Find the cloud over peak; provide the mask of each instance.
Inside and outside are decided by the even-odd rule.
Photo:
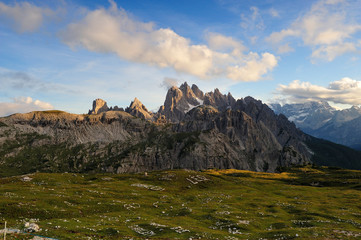
[[[193,75],[201,78],[224,77],[228,77],[236,81],[256,81],[261,79],[263,75],[272,70],[277,64],[276,58],[271,53],[264,53],[261,57],[256,53],[243,53],[246,49],[241,42],[229,37],[214,33],[208,35],[208,39],[209,46],[202,44],[192,44],[191,40],[183,37],[179,35],[169,28],[157,28],[151,23],[146,23],[135,20],[129,17],[123,9],[119,9],[114,1],[110,1],[111,5],[108,9],[101,8],[88,12],[84,18],[77,22],[69,24],[68,26],[60,35],[64,43],[73,48],[80,46],[90,51],[102,53],[115,53],[122,59],[129,61],[147,64],[162,67],[170,67],[177,71]],[[273,56],[273,61],[269,61],[269,55]],[[263,66],[265,68],[253,67],[249,66]]]
[[[321,86],[312,84],[308,82],[302,82],[298,80],[295,80],[288,85],[279,85],[277,92],[288,99],[292,102],[302,102],[312,100],[318,100],[331,101],[340,104],[361,105],[361,82],[347,77],[346,77],[339,80],[329,83],[328,87]]]

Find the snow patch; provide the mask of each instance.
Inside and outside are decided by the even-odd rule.
[[[300,122],[304,122],[308,115],[309,116],[310,114],[306,112],[307,113],[301,113],[297,115],[293,115],[288,118],[289,120],[290,121],[296,122],[294,121]],[[297,120],[301,118],[302,118],[304,119],[301,120]]]
[[[202,105],[203,105],[204,101],[198,98],[195,99],[199,102],[199,105],[197,106]]]
[[[200,103],[197,105],[193,105],[189,103],[188,104],[188,108],[184,110],[184,113],[186,113],[193,109],[193,108],[197,107],[201,105],[203,105],[203,103],[204,101],[198,98],[195,99]]]
[[[333,118],[328,118],[330,119],[327,119],[321,122],[325,123],[328,122]]]

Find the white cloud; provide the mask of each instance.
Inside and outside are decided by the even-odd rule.
[[[329,85],[329,89],[337,90],[341,90],[354,89],[361,88],[361,81],[354,80],[350,78],[345,77],[340,80],[332,82]]]
[[[325,46],[321,46],[317,49],[312,52],[312,55],[311,55],[313,59],[317,58],[321,58],[330,61],[334,60],[336,57],[344,54],[350,52],[356,52],[357,50],[357,48],[354,43],[347,42],[347,43],[338,44],[338,45]]]
[[[50,103],[39,101],[41,100],[34,100],[30,97],[17,97],[19,98],[14,98],[12,102],[0,102],[0,116],[7,116],[11,114],[18,113],[25,113],[33,111],[38,111],[55,109],[54,108]]]
[[[285,96],[291,102],[300,102],[312,100],[318,100],[331,101],[336,104],[340,104],[361,105],[361,81],[354,80],[346,77],[340,80],[336,81],[330,83],[328,87],[320,86],[312,84],[308,82],[300,82],[299,80],[295,80],[288,85],[279,85],[279,88],[277,90],[278,94]]]
[[[253,59],[248,60],[246,65],[241,67],[233,66],[228,68],[228,77],[231,79],[242,79],[245,81],[256,81],[262,77],[265,74],[276,66],[277,66],[277,60],[275,56],[271,54],[267,53],[262,54],[262,57],[255,53],[256,54],[252,54],[248,55]]]
[[[288,45],[290,44],[288,43],[285,44],[279,47],[277,52],[280,54],[282,54],[294,51],[294,49]]]
[[[70,24],[66,30],[61,34],[64,42],[72,47],[82,46],[91,51],[107,53],[115,53],[120,57],[127,60],[155,65],[161,67],[171,66],[178,71],[190,73],[204,78],[212,65],[212,56],[213,52],[204,45],[191,45],[189,40],[178,35],[170,29],[154,29],[153,24],[149,23],[144,23],[130,19],[124,11],[115,9],[113,3],[111,9],[99,9],[88,13],[86,17],[79,22]]]
[[[248,16],[244,14],[241,14],[241,20],[240,26],[245,29],[252,30],[258,29],[259,30],[263,30],[265,27],[263,19],[258,8],[254,6],[250,8],[250,9],[252,13]]]
[[[300,34],[301,33],[297,30],[291,29],[284,29],[279,32],[274,32],[266,39],[269,43],[270,42],[274,44],[277,44],[283,41],[283,39],[289,36],[299,36]]]
[[[208,34],[208,39],[210,46],[204,45],[193,45],[190,40],[179,35],[170,29],[164,28],[155,29],[154,24],[141,22],[130,18],[124,10],[117,8],[115,1],[111,1],[111,6],[109,9],[101,8],[88,12],[86,16],[78,22],[70,24],[60,35],[63,41],[68,45],[73,48],[80,46],[86,48],[87,50],[102,53],[115,53],[121,58],[130,61],[152,65],[160,67],[169,67],[174,69],[178,72],[187,73],[202,78],[218,77],[227,76],[236,81],[256,81],[261,79],[263,75],[272,70],[275,64],[254,53],[244,54],[245,48],[241,42],[229,37],[214,33]],[[245,72],[245,74],[234,74],[235,68]],[[253,67],[248,65],[261,65],[265,68]],[[276,57],[269,53],[264,53],[268,56],[272,55],[276,61]]]
[[[361,25],[354,22],[354,20],[348,13],[352,7],[349,2],[338,0],[321,0],[314,4],[308,12],[294,21],[289,27],[278,32],[273,32],[266,40],[276,45],[281,44],[286,38],[293,37],[300,38],[306,46],[312,47],[312,56],[313,60],[318,59],[322,59],[330,61],[343,54],[349,52],[355,52],[357,51],[353,35],[359,31],[361,31]]]
[[[215,33],[209,33],[207,37],[208,42],[209,46],[212,50],[220,51],[228,53],[230,52],[232,55],[237,56],[242,56],[242,53],[248,49],[243,45],[241,41],[238,41],[232,38],[233,37],[228,37],[221,34]]]
[[[272,17],[276,18],[279,18],[280,16],[279,12],[275,9],[274,8],[270,8],[272,9],[269,9],[269,13]]]
[[[10,22],[12,26],[16,31],[21,33],[26,32],[32,32],[38,29],[42,24],[44,22],[44,18],[54,15],[53,11],[47,8],[42,8],[32,4],[28,2],[22,2],[18,3],[16,2],[13,6],[7,5],[4,3],[0,2],[0,17]]]
[[[160,85],[160,86],[165,88],[167,90],[174,86],[178,86],[178,80],[174,78],[165,77],[163,80],[163,81]]]

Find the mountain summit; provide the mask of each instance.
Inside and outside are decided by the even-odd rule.
[[[109,109],[105,100],[97,98],[99,99],[97,99],[93,101],[92,109],[91,111],[90,109],[88,114],[97,114],[108,111]]]
[[[178,122],[182,120],[187,112],[193,108],[202,104],[203,104],[203,92],[195,85],[193,85],[195,90],[197,90],[197,96],[193,91],[191,87],[185,81],[179,88],[175,86],[172,87],[168,90],[164,104],[160,108],[158,112],[159,115],[164,115],[168,119],[173,122]]]
[[[277,114],[284,114],[289,120],[294,122],[301,130],[313,136],[325,139],[361,150],[361,108],[357,106],[354,106],[348,109],[338,110],[332,107],[326,102],[316,102],[312,101],[312,102],[293,104],[286,104],[282,106],[279,104],[272,104],[270,105]]]
[[[209,92],[204,94],[197,86],[193,84],[191,88],[185,81],[179,88],[174,86],[168,90],[164,104],[160,108],[158,112],[159,115],[163,115],[167,118],[173,122],[178,122],[184,119],[187,113],[194,108],[201,105],[208,105],[213,107],[220,111],[224,111],[225,109],[230,108],[234,105],[236,101],[229,92],[228,95],[224,95],[216,88],[213,92]]]
[[[151,120],[153,117],[153,113],[149,112],[147,108],[137,99],[139,98],[135,98],[128,108],[125,109],[125,111],[134,116],[137,117],[148,120]]]
[[[32,112],[25,114],[16,114],[0,119],[0,145],[2,150],[0,154],[0,176],[15,174],[21,174],[38,171],[55,172],[106,172],[121,173],[181,168],[197,170],[212,168],[224,169],[229,168],[273,172],[282,167],[305,164],[313,161],[354,168],[361,168],[354,159],[361,159],[358,152],[348,153],[347,149],[333,145],[330,149],[330,143],[315,139],[302,132],[282,114],[277,115],[265,104],[251,97],[235,100],[230,93],[224,95],[217,89],[212,92],[204,93],[195,85],[190,86],[185,82],[179,88],[175,86],[169,89],[164,104],[157,113],[151,113],[136,97],[125,110],[117,107],[109,108],[104,100],[98,99],[93,102],[93,108],[88,115],[80,115],[57,111]]]

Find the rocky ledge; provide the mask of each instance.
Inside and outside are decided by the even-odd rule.
[[[265,104],[251,97],[235,100],[230,93],[224,95],[216,88],[214,92],[204,93],[195,85],[190,86],[185,82],[179,88],[175,86],[169,89],[163,106],[155,113],[150,112],[137,98],[124,110],[116,106],[109,108],[104,100],[96,99],[89,114],[71,114],[60,111],[33,112],[25,114],[16,114],[0,119],[0,143],[2,151],[0,153],[0,175],[22,174],[36,171],[59,172],[134,172],[181,168],[197,170],[212,168],[232,168],[259,171],[274,172],[283,167],[294,165],[301,165],[312,161],[315,154],[309,147],[310,137],[298,129],[282,115],[277,115]]]

